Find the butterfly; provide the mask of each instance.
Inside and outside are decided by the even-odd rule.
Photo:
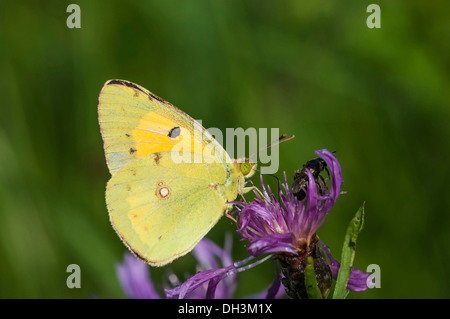
[[[118,236],[134,255],[153,266],[163,266],[192,250],[196,245],[231,207],[229,202],[235,200],[238,195],[249,191],[252,187],[245,187],[245,181],[254,174],[257,164],[245,159],[239,160],[231,159],[229,155],[207,130],[187,114],[139,85],[123,80],[109,80],[104,84],[99,97],[98,116],[108,168],[112,176],[107,184],[106,193],[106,200],[110,221]]]

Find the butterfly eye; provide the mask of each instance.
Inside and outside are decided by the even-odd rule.
[[[240,168],[241,171],[244,176],[246,176],[252,173],[254,165],[253,163],[245,162],[243,163],[241,163]]]

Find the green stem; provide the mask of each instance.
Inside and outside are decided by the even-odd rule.
[[[322,294],[318,286],[314,268],[314,262],[313,257],[307,257],[307,263],[305,271],[305,281],[306,289],[308,296],[309,299],[323,299]]]

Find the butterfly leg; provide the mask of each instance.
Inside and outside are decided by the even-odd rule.
[[[225,216],[231,220],[239,227],[240,227],[237,221],[234,217],[229,214],[229,210],[226,210],[225,212]],[[247,231],[251,231],[255,233],[257,233],[252,227],[248,226],[246,227]]]
[[[224,215],[235,223],[237,224],[237,222],[235,218],[228,212],[231,212],[227,209],[224,214],[226,214]]]
[[[255,191],[263,198],[265,197],[261,191],[255,186],[254,185],[247,187],[241,185],[242,181],[241,179],[238,179],[238,187],[239,193],[243,199],[246,204],[247,202],[244,196],[243,195],[253,190]],[[253,184],[251,180],[250,182]],[[243,183],[244,185],[246,184],[244,183]]]
[[[246,187],[242,188],[242,192],[239,194],[243,197],[244,201],[245,199],[243,195],[244,194],[245,194],[249,192],[252,190],[257,192],[261,197],[262,198],[264,198],[265,197],[263,193],[255,186],[249,186],[251,187]]]

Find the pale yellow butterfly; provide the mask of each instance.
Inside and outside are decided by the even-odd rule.
[[[245,179],[253,175],[257,165],[247,160],[232,160],[220,144],[197,122],[187,114],[140,86],[125,80],[109,80],[104,84],[99,97],[99,120],[108,167],[112,176],[107,185],[106,198],[111,224],[125,245],[138,257],[153,266],[162,266],[187,253],[201,240],[231,206],[227,203],[236,199],[237,195],[250,190],[244,187]],[[182,162],[174,161],[180,150],[187,151],[190,161]]]

